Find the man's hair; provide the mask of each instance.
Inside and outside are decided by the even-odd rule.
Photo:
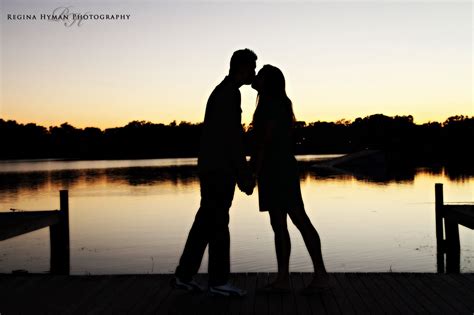
[[[238,50],[234,52],[231,58],[230,64],[230,68],[229,73],[234,73],[243,65],[249,64],[256,61],[257,59],[257,55],[251,50],[247,48],[245,49]]]

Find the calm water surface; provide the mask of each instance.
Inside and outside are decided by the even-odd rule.
[[[59,189],[70,189],[71,273],[78,274],[165,273],[173,272],[182,250],[188,232],[199,204],[199,184],[196,174],[196,159],[157,159],[152,160],[98,161],[30,161],[0,162],[0,211],[7,212],[12,208],[23,210],[46,210],[59,208]],[[328,156],[299,156],[301,163],[301,186],[307,212],[320,234],[324,258],[329,271],[374,272],[436,272],[436,246],[434,216],[434,183],[444,183],[445,202],[473,202],[474,176],[460,173],[451,173],[445,168],[423,168],[379,174],[330,174],[310,168],[311,162]],[[233,272],[276,271],[273,237],[267,214],[258,212],[256,194],[249,197],[236,191],[231,212],[231,256]],[[0,273],[24,268],[30,272],[47,272],[49,268],[49,229],[44,229],[0,242]],[[289,226],[292,243],[291,271],[312,271],[310,258],[299,233],[290,222]],[[461,227],[461,272],[474,272],[474,231]],[[200,271],[207,272],[207,253]]]

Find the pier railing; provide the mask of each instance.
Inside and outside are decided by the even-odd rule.
[[[435,208],[437,248],[437,270],[440,274],[445,272],[445,267],[444,254],[446,254],[446,273],[460,273],[460,249],[459,224],[470,229],[474,229],[474,204],[444,204],[443,186],[440,182],[435,185]]]
[[[0,241],[4,241],[14,237],[47,227],[50,229],[50,250],[51,254],[50,271],[53,274],[69,274],[70,270],[70,251],[69,228],[69,209],[68,190],[60,190],[60,210],[34,211],[20,211],[0,213]]]

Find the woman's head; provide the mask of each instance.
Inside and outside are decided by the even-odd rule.
[[[292,104],[286,93],[285,86],[285,79],[281,70],[275,66],[269,65],[265,65],[258,73],[253,82],[251,87],[258,91],[257,108],[256,112],[261,112],[265,107],[274,106],[284,106],[287,114],[291,121],[294,122],[295,118],[293,113]],[[257,117],[254,114],[254,122]]]
[[[267,96],[276,95],[286,95],[285,88],[285,79],[282,71],[278,68],[271,65],[265,65],[258,73],[251,87],[258,91],[259,95],[269,95]]]

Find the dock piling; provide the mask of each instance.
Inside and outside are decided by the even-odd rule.
[[[59,274],[68,275],[70,271],[70,250],[69,227],[69,207],[68,190],[60,190],[60,201],[59,222],[50,226],[50,243],[51,257],[50,272],[53,274]]]

